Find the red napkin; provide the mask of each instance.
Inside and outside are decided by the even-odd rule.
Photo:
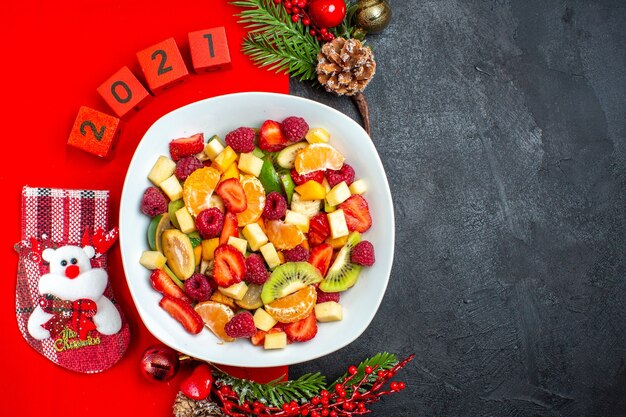
[[[19,329],[28,343],[36,350],[54,363],[71,370],[86,373],[94,373],[108,369],[121,359],[128,346],[130,335],[128,324],[114,297],[107,272],[107,251],[117,238],[117,228],[109,232],[109,191],[75,190],[24,187],[22,193],[22,240],[16,244],[15,248],[19,255],[16,292],[16,312]]]

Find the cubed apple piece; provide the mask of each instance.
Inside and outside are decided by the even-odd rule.
[[[212,165],[221,172],[224,172],[237,158],[237,153],[228,145],[220,154],[216,156],[214,160]]]
[[[247,240],[232,236],[230,236],[227,242],[230,245],[234,247],[238,250],[245,256],[245,255],[247,248],[247,244],[248,244]]]
[[[144,251],[141,256],[139,261],[141,265],[150,270],[158,269],[163,268],[167,260],[165,256],[159,251]]]
[[[258,308],[255,312],[253,318],[255,326],[260,330],[267,331],[273,327],[277,322],[273,317],[262,308]]]
[[[219,237],[214,238],[202,240],[202,251],[203,261],[209,261],[214,259],[214,254],[215,250],[219,245]]]
[[[271,242],[270,242],[260,247],[260,251],[264,258],[270,269],[274,269],[282,263],[274,246]]]
[[[349,232],[344,213],[343,209],[339,209],[327,214],[327,216],[330,228],[332,238],[339,238],[345,236],[349,234]]]
[[[251,151],[250,153],[241,153],[239,157],[239,161],[238,166],[239,170],[245,173],[258,177],[260,174],[263,164],[263,160],[254,155]]]
[[[161,182],[162,182],[173,175],[176,167],[176,163],[169,158],[165,156],[159,156],[156,162],[153,166],[148,175],[148,179],[156,186],[160,186]]]
[[[242,233],[249,245],[252,251],[257,251],[262,246],[268,243],[268,238],[258,223],[252,223],[247,225],[242,229]]]
[[[342,306],[336,302],[331,301],[316,304],[314,308],[316,317],[319,322],[325,322],[340,321],[343,317],[343,313]]]
[[[248,289],[248,285],[242,281],[232,285],[228,287],[218,287],[219,292],[235,300],[241,300],[244,296]]]
[[[322,128],[317,127],[309,129],[309,130],[305,136],[305,139],[310,143],[325,143],[329,142],[330,138],[330,133],[326,130]]]
[[[287,343],[286,333],[282,332],[271,333],[265,334],[264,347],[266,349],[281,349],[286,347]]]
[[[204,152],[210,160],[214,160],[225,148],[221,141],[217,136],[213,136],[209,141],[205,147]]]
[[[367,186],[366,182],[362,179],[361,179],[354,181],[349,187],[350,192],[354,195],[356,194],[360,195],[366,192],[367,190]]]
[[[175,175],[171,175],[171,176],[163,181],[159,185],[161,189],[168,197],[172,201],[178,200],[182,198],[183,193],[183,189],[179,181]]]
[[[309,229],[309,217],[301,213],[296,212],[291,210],[287,210],[286,213],[284,222],[290,224],[296,225],[303,233],[308,233]]]
[[[299,194],[302,200],[320,200],[326,197],[326,190],[323,185],[314,180],[310,180],[296,187],[295,186],[295,191]]]
[[[175,216],[178,223],[181,231],[186,234],[190,233],[196,230],[195,222],[188,210],[185,206],[184,206],[175,212]]]
[[[329,206],[336,206],[341,203],[348,199],[351,195],[350,190],[345,181],[343,181],[333,187],[326,195],[326,200]]]

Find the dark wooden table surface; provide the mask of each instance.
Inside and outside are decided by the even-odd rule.
[[[375,51],[379,71],[366,91],[372,111],[373,137],[391,183],[396,218],[396,255],[388,290],[374,322],[360,338],[336,354],[291,368],[291,376],[318,369],[327,375],[338,375],[348,365],[384,349],[402,356],[416,352],[416,359],[400,376],[408,382],[408,390],[375,406],[379,416],[626,416],[626,270],[625,266],[626,220],[626,143],[626,4],[622,1],[411,0],[391,2],[395,18],[384,33],[368,38]],[[291,92],[331,105],[359,120],[350,99],[336,98],[292,80]]]

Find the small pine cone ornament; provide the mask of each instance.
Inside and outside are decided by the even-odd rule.
[[[374,75],[376,70],[376,63],[374,59],[373,53],[369,47],[363,46],[359,40],[353,38],[349,39],[338,37],[332,41],[325,43],[318,54],[318,63],[316,69],[318,77],[318,81],[325,87],[326,91],[334,93],[338,95],[346,95],[351,96],[363,91]]]
[[[175,400],[173,408],[173,413],[174,417],[225,417],[225,415],[217,404],[213,403],[209,399],[197,401],[189,398],[181,392],[179,392]]]

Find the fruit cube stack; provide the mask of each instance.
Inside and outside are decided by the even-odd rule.
[[[169,145],[169,156],[160,155],[147,175],[152,184],[143,194],[140,210],[152,219],[147,232],[149,249],[143,252],[139,263],[152,271],[150,278],[153,288],[162,294],[160,306],[192,334],[198,334],[206,327],[222,341],[231,342],[243,337],[267,349],[281,349],[289,343],[310,341],[317,333],[317,323],[343,320],[340,293],[356,285],[361,269],[375,263],[374,246],[360,236],[372,226],[368,204],[363,195],[367,190],[365,180],[355,178],[355,171],[331,144],[329,131],[319,127],[311,128],[303,118],[292,116],[280,122],[267,119],[258,130],[248,127],[240,127],[226,134],[224,142],[216,135],[205,141],[204,133],[172,140]]]

